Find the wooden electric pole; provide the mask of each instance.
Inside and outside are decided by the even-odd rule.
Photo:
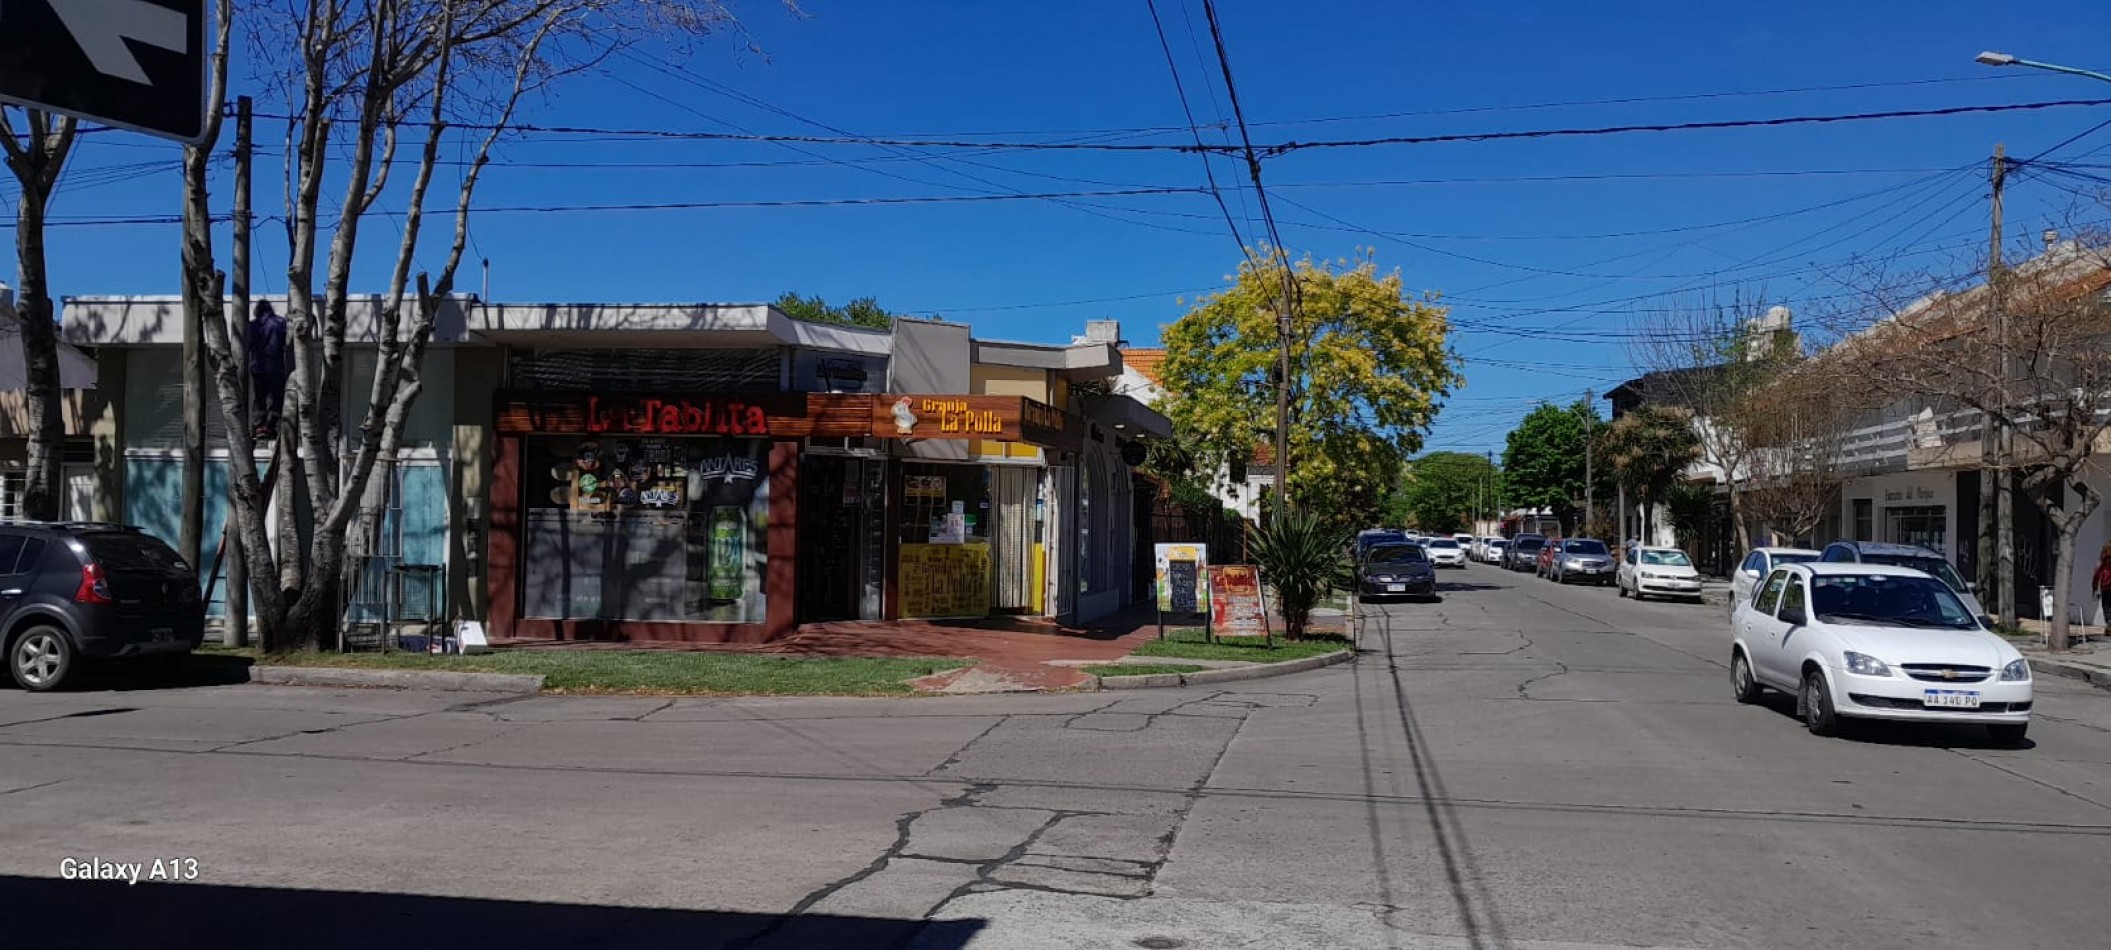
[[[1995,145],[1990,170],[1990,231],[1986,298],[1996,348],[1997,382],[1993,397],[1995,412],[1983,413],[1979,561],[1979,578],[1986,607],[1992,615],[2013,626],[2015,620],[2015,599],[2013,595],[2013,518],[2006,428],[2000,417],[2006,412],[2008,383],[2007,328],[2003,251],[2004,193],[2008,163],[2003,145]]]

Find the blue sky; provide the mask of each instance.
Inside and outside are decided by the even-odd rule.
[[[1269,160],[1264,174],[1290,249],[1331,259],[1370,247],[1381,265],[1451,302],[1467,376],[1428,439],[1430,449],[1496,450],[1513,422],[1539,398],[1567,401],[1630,376],[1629,334],[1672,298],[1763,295],[1803,312],[1835,303],[1857,256],[1903,254],[1906,265],[1956,272],[1973,266],[1985,243],[1985,158],[1996,141],[2027,157],[2111,118],[2111,106],[1826,125],[1310,151]],[[1258,142],[1696,121],[2111,97],[2111,84],[1972,63],[1983,48],[2086,67],[2110,67],[2111,7],[2090,1],[2032,4],[2013,17],[1967,2],[1706,4],[1223,2],[1220,9],[1242,101]],[[1116,318],[1139,346],[1234,269],[1240,254],[1213,202],[1198,193],[1087,200],[640,211],[503,212],[480,217],[470,257],[491,259],[490,296],[504,300],[762,301],[792,289],[968,321],[985,337],[1061,342],[1093,318]],[[1189,135],[1145,0],[975,4],[802,0],[805,17],[756,0],[738,5],[763,55],[707,40],[676,68],[648,53],[619,59],[531,108],[524,121],[547,126],[873,136],[1181,143]],[[488,208],[1037,193],[1202,185],[1204,162],[1193,154],[981,151],[529,135],[506,144],[478,199]],[[86,137],[52,213],[61,217],[177,213],[176,148],[131,134]],[[49,238],[58,294],[171,293],[178,270],[173,226],[59,227]],[[1230,117],[1198,0],[1157,0],[1194,110],[1206,126]],[[2074,180],[2023,176],[2010,192],[2010,234],[2029,237],[2076,201]],[[260,121],[259,212],[278,210],[277,125]],[[358,274],[380,290],[395,232],[376,219]],[[267,226],[257,249],[259,289],[283,289],[284,242]],[[2054,158],[2111,165],[2111,127],[2066,146]],[[1225,193],[1250,236],[1251,190]],[[1221,158],[1213,168],[1228,190],[1245,177],[1241,165]],[[422,260],[436,265],[445,242],[432,239]],[[473,262],[461,282],[479,289]]]

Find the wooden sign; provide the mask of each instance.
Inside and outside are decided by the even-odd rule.
[[[762,437],[784,439],[812,436],[865,436],[871,432],[872,396],[864,395],[778,393],[728,394],[595,392],[569,391],[507,391],[495,395],[495,426],[505,434],[587,434],[594,435]]]
[[[1213,565],[1208,568],[1212,634],[1217,637],[1270,637],[1270,626],[1258,568],[1250,565]]]
[[[885,394],[873,398],[870,435],[877,438],[921,439],[968,439],[1026,443],[1045,446],[1066,447],[1075,442],[1068,416],[1043,403],[1017,396]]]

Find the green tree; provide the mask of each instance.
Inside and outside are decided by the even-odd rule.
[[[1368,256],[1329,264],[1305,258],[1292,266],[1300,301],[1291,330],[1291,421],[1288,434],[1292,463],[1286,479],[1292,502],[1339,526],[1370,519],[1396,485],[1402,461],[1419,448],[1440,398],[1460,382],[1457,356],[1449,349],[1446,309],[1409,295],[1398,272],[1382,275]],[[1162,407],[1178,430],[1190,435],[1203,465],[1209,469],[1273,442],[1279,336],[1276,312],[1284,284],[1281,257],[1263,250],[1242,266],[1230,288],[1204,299],[1162,334],[1168,354],[1161,370],[1172,397]]]
[[[1654,524],[1654,510],[1681,473],[1702,454],[1690,411],[1681,408],[1661,405],[1641,405],[1623,415],[1602,431],[1597,457],[1612,473],[1615,479],[1636,497],[1642,509],[1644,526]]]
[[[1573,524],[1585,494],[1587,431],[1603,426],[1593,405],[1580,400],[1567,408],[1543,403],[1531,411],[1507,437],[1502,466],[1505,477],[1505,501],[1508,505],[1550,509],[1564,526]]]
[[[886,329],[892,326],[893,314],[880,306],[872,296],[856,298],[841,306],[833,306],[820,296],[806,296],[788,290],[773,303],[776,307],[795,319],[877,329]]]
[[[1479,454],[1456,452],[1434,452],[1412,461],[1403,482],[1401,497],[1408,519],[1419,529],[1447,534],[1464,530],[1471,522],[1475,511],[1494,502],[1489,493],[1496,483],[1496,469],[1487,458]]]

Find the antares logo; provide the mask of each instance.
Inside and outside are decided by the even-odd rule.
[[[699,459],[696,464],[696,472],[700,479],[707,482],[717,478],[729,483],[735,480],[753,480],[759,477],[760,469],[757,459],[741,456],[719,456]]]

